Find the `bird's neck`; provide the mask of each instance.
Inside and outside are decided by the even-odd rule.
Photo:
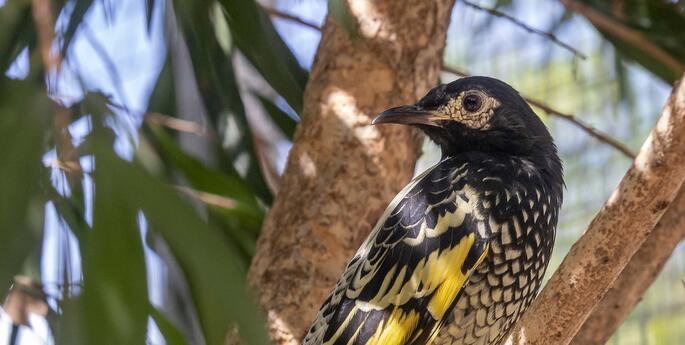
[[[562,164],[553,146],[547,153],[542,153],[531,155],[513,155],[509,153],[500,151],[465,150],[443,151],[441,162],[458,161],[477,165],[483,162],[502,163],[497,165],[503,167],[499,173],[506,175],[511,175],[519,171],[530,171],[540,176],[547,186],[561,195],[564,185]]]

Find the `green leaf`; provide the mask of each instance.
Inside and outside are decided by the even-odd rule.
[[[136,223],[136,211],[127,200],[129,196],[122,194],[118,187],[123,181],[101,173],[111,166],[106,160],[111,159],[98,154],[97,161],[99,169],[96,184],[96,194],[93,231],[89,238],[87,250],[84,256],[84,299],[86,327],[89,343],[130,344],[144,344],[147,326],[147,311],[148,307],[146,273],[140,233]]]
[[[93,216],[93,228],[88,237],[83,256],[84,286],[78,307],[74,312],[80,313],[77,338],[71,340],[84,344],[143,344],[146,338],[149,307],[147,288],[147,276],[141,234],[137,221],[139,211],[132,190],[121,187],[131,183],[118,173],[120,159],[114,152],[112,147],[114,139],[113,133],[96,124],[89,138],[94,153],[96,167],[93,178],[95,184]],[[102,115],[94,113],[94,122],[101,120]]]
[[[238,249],[217,229],[203,222],[198,216],[192,206],[182,201],[171,188],[151,176],[137,164],[127,162],[115,156],[111,148],[113,132],[100,126],[100,121],[93,120],[94,128],[85,147],[92,148],[96,156],[96,205],[95,216],[103,220],[125,219],[130,210],[142,210],[152,231],[158,234],[164,239],[185,275],[208,344],[224,344],[229,325],[238,324],[241,337],[249,344],[268,344],[263,327],[263,321],[253,298],[249,293],[245,279],[247,268],[238,255]],[[124,275],[118,268],[134,269],[129,259],[121,258],[117,269],[99,268],[102,272],[97,278],[109,278],[109,284],[96,287],[92,279],[94,272],[90,269],[98,266],[91,261],[99,259],[87,257],[84,261],[86,271],[83,304],[86,312],[101,308],[107,317],[96,317],[92,312],[85,315],[94,320],[111,322],[116,317],[136,307],[128,307],[111,301],[122,300],[122,296],[134,297],[133,291],[113,289]],[[111,231],[105,231],[111,249],[100,247],[106,243],[93,238],[100,229],[112,230],[116,227],[121,232],[130,227],[131,217],[127,226],[119,225],[96,224],[88,242],[94,242],[92,247],[109,254],[116,250],[129,256],[131,249],[120,248]],[[140,234],[135,231],[136,240],[131,233],[126,236],[135,248],[140,242]],[[98,329],[110,328],[114,332],[123,331],[122,325],[101,325]],[[137,277],[130,285],[146,284],[145,277]],[[89,98],[83,103],[98,106],[101,102]],[[104,210],[98,203],[98,199],[105,201],[111,210]],[[102,188],[103,179],[108,183],[104,185],[104,197]],[[102,306],[93,306],[100,299]],[[140,342],[122,341],[118,343],[138,343]],[[105,263],[110,261],[100,259],[99,263]],[[89,254],[95,255],[96,251],[92,250]],[[123,324],[133,325],[132,321]],[[140,304],[147,308],[149,304]],[[119,233],[119,238],[126,237]]]
[[[150,138],[152,143],[156,144],[159,152],[166,162],[171,164],[180,171],[194,189],[227,197],[235,201],[235,205],[231,210],[226,210],[235,216],[248,217],[260,223],[264,215],[263,211],[257,202],[249,188],[235,170],[222,173],[209,168],[199,161],[186,153],[160,128],[155,128],[155,126],[150,126]]]
[[[272,195],[266,184],[259,165],[259,161],[252,137],[232,65],[230,61],[230,56],[221,46],[217,39],[217,34],[214,30],[216,25],[211,25],[214,21],[223,19],[223,17],[211,16],[213,9],[208,3],[184,0],[175,0],[174,7],[177,15],[177,19],[185,36],[192,62],[197,84],[210,120],[215,131],[220,134],[222,146],[216,143],[215,149],[222,170],[231,170],[238,159],[246,154],[248,158],[245,179],[250,187],[266,204],[270,204],[272,200]]]
[[[73,194],[69,198],[59,195],[52,185],[50,179],[43,179],[43,183],[47,190],[46,193],[48,198],[53,204],[57,212],[61,218],[66,224],[75,236],[78,242],[80,253],[86,253],[85,246],[91,229],[86,221],[83,206],[83,198],[75,198]]]
[[[35,32],[31,15],[30,1],[8,1],[4,6],[0,7],[0,71],[4,76],[4,73],[15,60],[25,46],[35,44]]]
[[[286,137],[292,140],[296,126],[297,126],[297,121],[284,111],[282,110],[269,99],[260,95],[256,95],[263,107],[266,112],[283,133]]]
[[[76,33],[86,14],[90,8],[93,3],[93,0],[75,0],[74,6],[69,19],[66,30],[63,35],[63,42],[61,52],[61,56],[66,56],[70,45]]]
[[[172,172],[171,177],[174,172],[180,172],[189,184],[197,191],[211,193],[214,199],[214,195],[229,198],[233,204],[228,207],[219,206],[211,203],[206,204],[210,222],[217,225],[239,248],[244,262],[248,265],[254,253],[257,234],[259,233],[264,216],[264,211],[242,179],[237,173],[223,174],[207,167],[199,161],[187,154],[162,130],[150,125],[146,130],[149,143],[156,147],[159,154],[166,166],[166,170]]]
[[[50,327],[55,329],[54,333],[55,343],[59,345],[87,345],[86,332],[84,323],[83,306],[83,296],[67,296],[58,304],[62,315],[49,319],[54,326]]]
[[[130,163],[116,157],[111,149],[113,133],[102,128],[98,121],[94,121],[93,133],[88,139],[96,154],[96,179],[102,179],[102,171],[111,183],[112,191],[105,190],[112,200],[110,207],[125,209],[142,209],[151,230],[163,238],[177,261],[185,276],[195,305],[206,340],[209,345],[221,345],[225,343],[229,325],[234,324],[238,326],[240,335],[247,344],[268,344],[263,327],[264,323],[254,299],[250,294],[245,280],[247,268],[240,258],[238,249],[217,229],[201,220],[192,206],[182,201],[171,187],[150,176],[139,164]],[[94,104],[96,108],[103,103],[94,97],[94,101],[88,98],[84,104]],[[107,150],[102,142],[104,136],[109,137]],[[100,189],[96,186],[96,204]],[[119,307],[113,304],[104,306],[108,308]],[[95,295],[99,296],[108,292],[106,290]],[[120,266],[130,268],[127,263]],[[113,215],[120,211],[110,211]],[[93,237],[98,229],[93,229]]]
[[[685,59],[685,10],[676,2],[641,0],[626,2],[621,13],[615,13],[610,4],[604,1],[592,0],[584,0],[582,1],[610,20],[619,23],[642,37],[682,64]],[[614,45],[617,50],[628,59],[636,62],[668,83],[674,83],[682,74],[684,70],[676,70],[668,67],[661,60],[656,58],[640,45],[636,45],[611,32],[598,29],[601,34]]]
[[[307,79],[307,74],[300,66],[293,54],[278,34],[267,15],[255,0],[236,1],[226,0],[219,0],[226,13],[226,18],[234,40],[238,47],[268,82],[288,103],[298,114],[302,114],[304,89]]]
[[[173,70],[170,57],[168,55],[160,73],[156,80],[157,81],[148,101],[147,112],[156,112],[167,115],[172,116],[178,115],[176,107],[176,97]]]
[[[31,218],[29,211],[33,203],[40,199],[39,181],[44,168],[41,161],[43,150],[43,134],[46,129],[50,106],[50,101],[42,90],[34,88],[34,84],[24,81],[11,81],[0,75],[0,156],[3,160],[0,169],[0,229],[0,291],[7,291],[13,276],[17,273],[37,240],[33,231],[39,221]]]
[[[222,230],[232,243],[235,243],[240,252],[241,257],[246,267],[249,265],[255,253],[256,247],[257,236],[259,232],[260,228],[252,228],[255,230],[249,229],[252,231],[245,231],[251,225],[246,225],[232,213],[226,209],[209,205],[208,208],[209,220],[211,224],[215,225]]]
[[[165,340],[167,345],[186,345],[187,343],[185,338],[175,325],[168,320],[161,311],[156,308],[152,307],[150,310],[150,314],[154,320],[163,336]]]
[[[186,276],[208,344],[224,344],[229,324],[234,323],[239,324],[240,334],[248,344],[268,344],[263,327],[264,323],[254,299],[249,293],[245,279],[247,267],[241,265],[235,246],[227,242],[219,230],[201,221],[192,208],[181,200],[170,188],[150,176],[138,166],[117,160],[113,171],[117,171],[119,178],[129,186],[132,200],[136,200],[142,208],[152,228],[164,238]]]

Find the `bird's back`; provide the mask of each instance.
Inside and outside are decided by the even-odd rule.
[[[445,159],[410,183],[392,202],[369,237],[350,262],[334,290],[322,307],[303,344],[426,344],[438,336],[437,342],[449,344],[491,344],[500,337],[523,311],[534,296],[540,284],[552,247],[559,201],[538,172],[523,161],[474,153]]]

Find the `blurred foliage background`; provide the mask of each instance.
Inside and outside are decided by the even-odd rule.
[[[262,221],[275,193],[302,105],[302,96],[328,6],[324,0],[144,0],[0,0],[0,141],[0,289],[6,297],[0,315],[0,340],[15,344],[224,344],[226,332],[238,332],[246,344],[267,344],[263,320],[244,281]],[[642,37],[640,44],[552,1],[471,1],[457,1],[448,35],[443,83],[467,73],[492,76],[505,80],[538,105],[535,109],[553,131],[565,165],[567,188],[551,273],[621,178],[657,118],[673,82],[680,76],[685,58],[685,6],[682,1],[633,0],[629,1],[567,0]],[[614,344],[676,344],[685,342],[685,255],[680,247],[638,307],[610,342]],[[436,147],[427,142],[416,170],[422,171],[439,157]],[[676,61],[670,65],[653,54],[654,47]],[[588,135],[590,125],[602,135]],[[619,144],[606,144],[609,137]]]

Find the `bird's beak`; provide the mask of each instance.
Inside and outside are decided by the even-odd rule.
[[[389,123],[409,125],[425,125],[439,127],[443,127],[435,121],[443,119],[430,111],[420,109],[414,105],[406,105],[389,109],[382,112],[372,120],[372,125]]]

